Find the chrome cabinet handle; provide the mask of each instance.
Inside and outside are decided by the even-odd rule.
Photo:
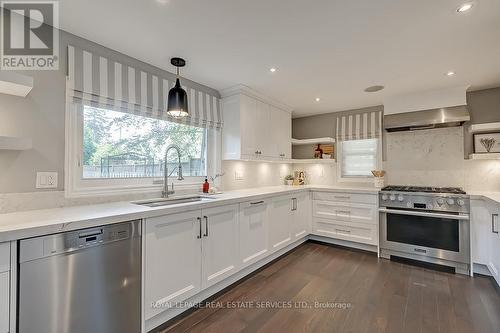
[[[202,237],[202,224],[201,217],[197,217],[197,218],[199,225],[199,233],[197,237],[197,239],[201,239]]]
[[[205,219],[205,234],[202,236],[207,237],[209,236],[208,225],[208,216],[204,216],[203,218]]]
[[[497,234],[499,233],[498,228],[496,231],[495,228],[495,221],[498,221],[498,218],[499,214],[492,214],[492,233],[496,233]]]
[[[336,212],[342,214],[342,213],[348,215],[352,214],[351,213],[351,211],[337,210],[336,211]]]
[[[290,210],[295,211],[297,210],[297,200],[296,198],[292,198],[292,209]]]
[[[351,233],[351,231],[350,230],[336,229],[334,229],[338,232]]]
[[[339,199],[350,199],[350,196],[334,196],[334,198]]]
[[[261,201],[253,202],[249,203],[252,205],[256,205],[264,203],[264,202],[262,199]]]

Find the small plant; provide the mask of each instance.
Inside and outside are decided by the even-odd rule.
[[[286,181],[292,180],[293,182],[294,178],[292,175],[287,175],[286,177],[285,175],[285,180],[288,180]]]

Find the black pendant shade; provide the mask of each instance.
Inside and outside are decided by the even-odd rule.
[[[188,108],[188,99],[186,91],[182,88],[180,83],[179,76],[179,67],[185,66],[185,61],[180,58],[171,58],[171,64],[177,67],[177,77],[175,86],[171,89],[168,94],[167,107],[167,113],[171,116],[176,118],[180,118],[185,117],[189,115]]]

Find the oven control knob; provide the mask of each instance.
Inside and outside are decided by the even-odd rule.
[[[391,201],[395,201],[396,200],[396,196],[394,195],[390,195],[390,199]]]
[[[451,198],[447,199],[448,206],[449,205],[454,205],[455,203],[454,199]]]
[[[444,203],[444,199],[443,198],[439,198],[436,200],[439,206],[443,205]]]
[[[384,200],[384,201],[388,199],[388,196],[385,194],[382,195],[382,200]]]
[[[398,197],[398,201],[402,202],[404,199],[403,195],[399,195]]]
[[[465,201],[461,199],[460,198],[457,202],[458,205],[460,206],[464,206],[465,205]]]

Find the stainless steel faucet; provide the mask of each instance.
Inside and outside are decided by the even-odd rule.
[[[169,192],[168,187],[168,179],[169,175],[168,170],[168,154],[171,149],[175,149],[177,151],[178,159],[178,176],[177,180],[181,181],[185,179],[184,178],[182,174],[182,170],[181,157],[180,148],[176,145],[171,145],[169,146],[168,146],[165,153],[164,164],[164,184],[162,194],[163,199],[164,198],[168,198],[170,194],[171,195],[175,193],[174,188],[174,184],[172,181],[171,189]]]

